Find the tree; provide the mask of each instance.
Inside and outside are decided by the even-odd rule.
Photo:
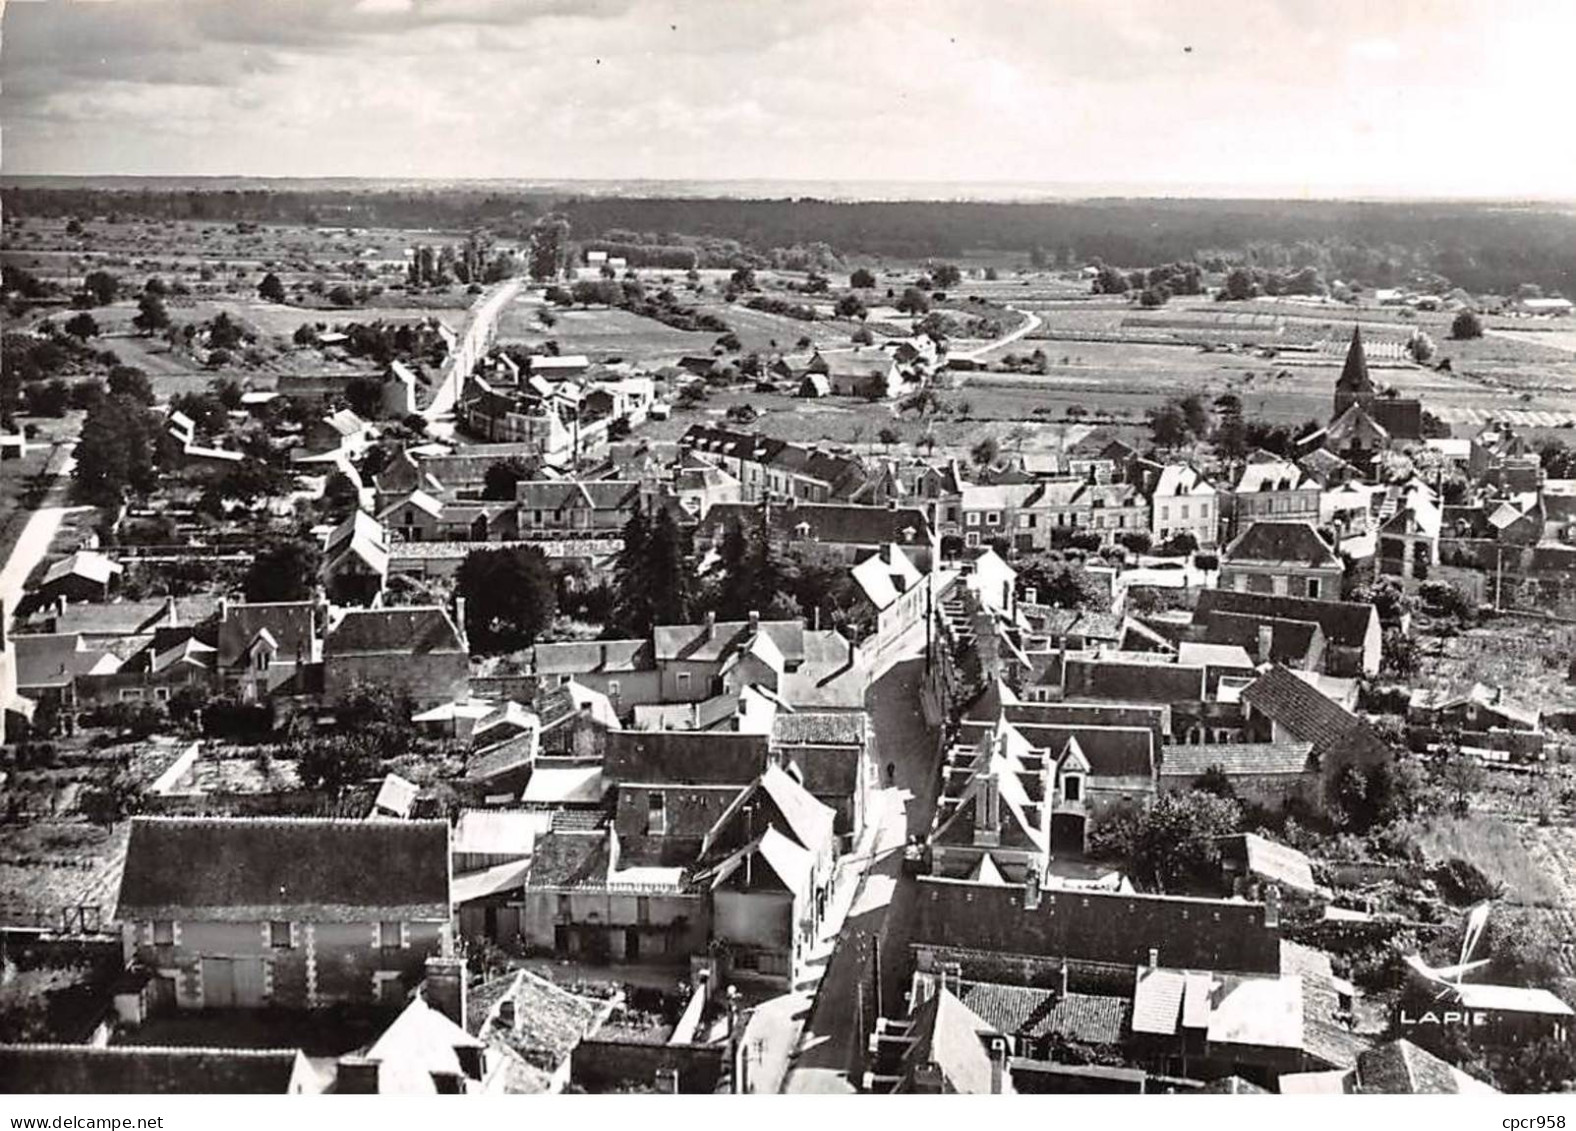
[[[317,584],[321,553],[315,541],[304,538],[287,538],[277,540],[260,550],[249,566],[242,582],[243,592],[248,603],[298,601],[310,599]]]
[[[1097,268],[1097,273],[1092,285],[1092,293],[1116,295],[1126,294],[1130,288],[1129,280],[1121,271],[1108,265],[1102,265]]]
[[[171,319],[162,298],[155,292],[144,292],[138,299],[138,313],[132,320],[135,328],[145,335],[151,336],[171,326]]]
[[[377,772],[378,763],[373,742],[364,736],[353,734],[340,734],[291,743],[290,754],[296,765],[297,776],[302,786],[311,790],[324,789],[337,794],[347,786],[370,778]]]
[[[691,620],[694,588],[692,574],[687,563],[689,556],[687,538],[678,526],[670,509],[659,509],[652,521],[641,568],[652,603],[652,624],[684,624]]]
[[[75,315],[64,323],[64,332],[84,342],[100,333],[100,327],[92,315],[84,311]]]
[[[1442,751],[1437,773],[1439,781],[1443,787],[1454,811],[1459,815],[1464,815],[1469,811],[1472,799],[1482,788],[1486,780],[1486,774],[1480,762],[1473,756],[1461,751],[1457,737],[1447,735],[1441,739]]]
[[[156,485],[155,469],[156,447],[159,425],[145,407],[127,398],[107,395],[89,406],[75,452],[76,465],[73,473],[78,490],[87,501],[102,505],[113,505],[123,500],[129,490],[145,494]]]
[[[853,271],[850,277],[849,287],[856,289],[871,289],[877,285],[876,277],[869,269],[861,267]]]
[[[1436,352],[1436,345],[1430,336],[1420,330],[1414,329],[1406,345],[1407,351],[1414,361],[1420,364],[1428,363],[1434,356]]]
[[[986,436],[979,441],[971,448],[970,457],[973,464],[982,470],[988,469],[996,463],[1000,455],[1000,447],[998,441],[992,436]]]
[[[1455,317],[1452,322],[1451,337],[1456,340],[1464,340],[1482,338],[1484,329],[1482,319],[1476,312],[1469,309],[1463,309]]]
[[[1242,807],[1233,799],[1194,790],[1160,795],[1144,818],[1133,844],[1132,863],[1135,874],[1165,890],[1213,880],[1220,860],[1219,838],[1237,832],[1242,820]]]
[[[550,562],[538,547],[530,546],[471,551],[456,573],[456,594],[466,599],[465,628],[473,648],[482,651],[509,651],[533,644],[539,634],[550,625],[557,612],[557,594]]]
[[[264,277],[258,286],[258,295],[264,301],[274,303],[284,303],[288,297],[284,286],[278,275],[270,271]]]
[[[1070,609],[1087,609],[1099,611],[1109,608],[1109,595],[1080,564],[1069,562],[1054,552],[1033,554],[1018,561],[1018,592],[1025,597],[1030,589],[1034,590],[1035,603]]]
[[[1228,298],[1235,301],[1240,301],[1252,298],[1257,292],[1258,287],[1250,270],[1240,266],[1231,270],[1227,277],[1225,285],[1225,293]]]
[[[895,428],[888,426],[884,426],[878,431],[877,438],[880,443],[887,449],[901,440],[901,435]]]
[[[374,419],[379,413],[382,406],[382,387],[379,381],[365,375],[356,375],[347,382],[344,389],[345,401],[352,411],[364,419]]]
[[[1193,393],[1178,399],[1176,403],[1183,416],[1188,431],[1194,438],[1203,439],[1208,436],[1210,429],[1210,420],[1209,411],[1199,394]]]
[[[742,291],[755,291],[759,289],[755,276],[753,268],[746,266],[740,266],[733,271],[730,277],[730,287]]]
[[[355,292],[346,284],[339,284],[328,291],[327,297],[331,303],[339,307],[349,307],[355,304],[356,300]]]
[[[1165,305],[1171,297],[1171,293],[1168,287],[1162,285],[1151,287],[1145,287],[1140,296],[1140,304],[1146,308],[1155,308]]]
[[[220,311],[209,323],[207,343],[210,349],[232,350],[239,348],[243,343],[246,337],[244,329],[241,324],[224,311]]]
[[[103,271],[95,271],[88,274],[84,280],[83,289],[96,306],[104,306],[113,303],[119,291],[119,281],[115,276]]]
[[[943,290],[950,290],[960,285],[962,281],[962,272],[957,266],[950,264],[941,264],[932,267],[930,274],[934,287]]]
[[[544,281],[555,279],[561,275],[567,258],[570,223],[562,215],[554,213],[543,217],[534,223],[531,228],[527,255],[528,272],[533,280]]]
[[[492,501],[514,501],[518,483],[533,479],[540,473],[540,461],[519,456],[512,456],[490,463],[484,474],[482,499]]]
[[[84,791],[80,801],[81,810],[91,823],[108,827],[136,813],[141,807],[144,792],[140,783],[125,765],[116,765],[103,773],[95,782]]]
[[[840,298],[836,304],[835,311],[838,317],[857,320],[865,318],[868,312],[864,303],[857,294],[846,294]]]
[[[114,396],[122,396],[144,405],[152,405],[156,399],[150,380],[142,369],[129,366],[115,366],[110,372],[108,378],[108,392]]]
[[[916,287],[912,286],[905,288],[895,305],[897,310],[901,313],[907,313],[917,316],[921,316],[929,312],[931,305],[929,296],[922,290]]]
[[[650,538],[650,528],[641,504],[638,499],[622,531],[622,546],[614,561],[613,574],[613,600],[608,629],[623,638],[646,635],[654,622],[653,599],[654,595],[648,587],[648,577],[645,564]]]
[[[1388,627],[1383,630],[1381,666],[1386,673],[1400,677],[1410,677],[1416,673],[1419,661],[1419,650],[1415,639],[1408,633],[1397,627]]]
[[[1221,798],[1232,799],[1236,797],[1235,789],[1229,776],[1220,764],[1212,764],[1192,782],[1192,790],[1213,795]]]
[[[1149,409],[1146,414],[1154,444],[1160,448],[1178,448],[1186,441],[1188,433],[1187,421],[1181,409],[1172,401],[1162,406]]]

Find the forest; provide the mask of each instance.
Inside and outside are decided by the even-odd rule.
[[[0,193],[7,216],[140,216],[145,218],[462,230],[485,226],[502,238],[525,238],[532,222],[551,211],[567,217],[575,242],[631,253],[635,242],[649,246],[649,254],[629,256],[667,265],[689,257],[685,248],[737,244],[746,252],[823,245],[844,260],[884,256],[913,261],[967,256],[1032,256],[1036,263],[1069,266],[1097,260],[1127,268],[1184,260],[1217,260],[1283,270],[1316,267],[1324,276],[1380,286],[1433,275],[1477,293],[1505,293],[1525,282],[1576,296],[1576,209],[1550,204],[1122,199],[1021,203],[926,201],[840,202],[811,199],[635,198],[471,183],[361,187],[218,188],[139,185],[133,181],[98,187],[6,183]]]

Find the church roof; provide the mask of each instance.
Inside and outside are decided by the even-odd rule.
[[[1372,393],[1374,388],[1368,373],[1365,352],[1361,341],[1360,326],[1354,326],[1352,338],[1340,378],[1337,384],[1337,390],[1361,393]]]

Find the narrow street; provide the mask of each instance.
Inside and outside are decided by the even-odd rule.
[[[924,671],[924,658],[914,657],[898,661],[873,684],[866,698],[876,744],[875,764],[882,794],[872,860],[864,875],[836,945],[783,1088],[787,1092],[856,1092],[862,1069],[863,1035],[872,1023],[876,1000],[871,975],[879,949],[881,1010],[900,1013],[914,895],[912,880],[902,874],[902,850],[908,836],[928,829],[935,803],[935,737],[924,722],[919,692]],[[894,765],[893,784],[887,785],[886,764]]]

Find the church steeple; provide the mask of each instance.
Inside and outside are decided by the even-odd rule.
[[[1369,375],[1359,326],[1355,326],[1341,375],[1336,386],[1334,402],[1334,417],[1338,417],[1353,404],[1367,405],[1373,400],[1375,393],[1374,387]]]

